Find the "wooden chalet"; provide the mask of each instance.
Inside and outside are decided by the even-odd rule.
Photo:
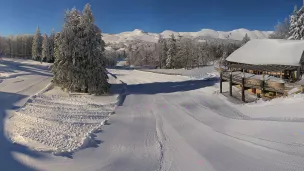
[[[222,94],[222,84],[225,80],[229,82],[229,93],[232,97],[232,85],[240,88],[242,92],[242,100],[245,101],[245,91],[248,91],[248,93],[257,95],[259,97],[268,98],[272,98],[285,95],[289,91],[300,85],[296,83],[301,79],[304,69],[304,41],[296,40],[261,39],[259,39],[250,41],[226,58],[225,65],[220,67],[221,76],[220,87],[220,91]]]

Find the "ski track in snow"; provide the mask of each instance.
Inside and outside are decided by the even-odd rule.
[[[133,70],[111,69],[111,73],[116,75],[123,84],[122,95],[114,114],[109,119],[109,124],[104,126],[101,133],[96,134],[96,140],[103,141],[98,147],[83,149],[75,152],[72,159],[46,154],[47,159],[31,159],[18,156],[19,160],[40,170],[50,170],[64,171],[69,170],[86,171],[90,170],[107,171],[115,171],[119,170],[130,171],[183,171],[187,170],[196,171],[243,171],[247,170],[258,171],[304,171],[304,138],[301,132],[304,128],[303,123],[297,122],[268,121],[262,118],[255,120],[245,114],[255,109],[254,104],[250,107],[227,104],[221,96],[211,93],[217,90],[214,80],[203,80],[194,83],[192,78],[157,74]],[[59,96],[46,96],[42,95],[37,96],[14,116],[24,115],[22,122],[14,126],[19,127],[18,132],[27,131],[20,128],[25,124],[27,129],[32,127],[29,123],[37,123],[44,127],[41,131],[48,131],[50,124],[52,129],[59,118],[66,123],[60,128],[69,133],[76,132],[80,129],[88,129],[88,125],[95,124],[96,120],[102,120],[93,113],[98,109],[105,111],[100,116],[112,110],[111,106],[97,103],[76,97],[69,99]],[[63,145],[68,141],[58,139],[58,144],[45,144],[47,148],[71,148],[76,146]],[[71,131],[63,126],[79,121],[87,123],[84,127]],[[81,118],[78,114],[83,115],[85,111],[89,117]],[[39,139],[44,138],[38,135],[29,139]],[[53,129],[49,135],[55,134],[57,130]],[[32,115],[36,116],[34,121]],[[59,114],[55,112],[63,111]],[[51,111],[55,115],[50,115]]]

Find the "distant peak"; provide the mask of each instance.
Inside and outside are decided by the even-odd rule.
[[[144,31],[139,29],[136,29],[132,32],[137,33],[144,33]]]
[[[240,28],[240,29],[231,30],[234,31],[241,31],[250,32],[250,30],[244,28]]]

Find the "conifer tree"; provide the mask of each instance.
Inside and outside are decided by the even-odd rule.
[[[49,46],[49,50],[50,56],[48,60],[46,61],[49,62],[54,62],[54,47],[55,49],[54,45],[55,35],[54,29],[53,29],[48,39]]]
[[[50,59],[50,49],[49,45],[48,36],[45,34],[44,33],[42,44],[42,57],[41,61],[49,61]]]
[[[248,35],[247,36],[247,32],[246,34],[242,40],[242,45],[246,44],[249,40],[250,42],[250,39]]]
[[[168,49],[167,53],[166,66],[168,68],[172,68],[174,65],[174,59],[176,55],[177,51],[176,40],[174,36],[174,35],[173,33],[170,37],[168,44]]]
[[[32,59],[35,60],[39,60],[41,58],[42,44],[41,35],[39,27],[37,27],[36,32],[33,39],[32,46]]]
[[[62,31],[59,35],[56,35],[55,42],[55,62],[52,70],[54,74],[54,83],[61,87],[70,91],[86,92],[98,95],[103,94],[108,92],[109,86],[107,79],[107,72],[103,66],[105,65],[105,59],[103,51],[104,49],[104,42],[102,41],[101,32],[95,24],[92,12],[88,3],[84,9],[82,14],[75,9],[66,12],[65,21]]]
[[[289,33],[290,37],[287,39],[296,40],[302,40],[304,37],[304,8],[303,6],[300,10],[296,10],[296,8],[295,8],[293,15],[290,16],[290,22]]]

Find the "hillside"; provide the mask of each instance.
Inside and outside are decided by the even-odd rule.
[[[209,29],[203,29],[197,32],[176,32],[168,30],[164,31],[161,33],[154,33],[144,32],[143,30],[135,29],[134,31],[128,32],[124,32],[117,34],[108,34],[104,33],[103,36],[103,40],[107,43],[125,43],[137,41],[150,42],[157,42],[159,38],[159,37],[168,38],[173,33],[176,37],[181,36],[187,38],[200,39],[204,40],[212,39],[235,40],[242,40],[245,35],[248,34],[248,36],[252,39],[263,39],[268,38],[272,31],[261,31],[255,30],[251,31],[246,29],[238,29],[230,31],[224,32],[226,31],[217,31]]]

